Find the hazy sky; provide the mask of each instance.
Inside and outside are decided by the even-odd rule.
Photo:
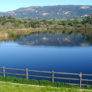
[[[92,0],[1,0],[0,3],[0,11],[8,11],[23,7],[34,6],[40,6],[53,5],[92,5]]]

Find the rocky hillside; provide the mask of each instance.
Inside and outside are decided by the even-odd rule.
[[[22,8],[12,11],[4,12],[0,12],[0,16],[10,16],[18,18],[23,18],[38,19],[53,19],[68,18],[78,18],[82,17],[87,16],[90,14],[92,14],[92,6],[88,6],[78,5],[60,5],[56,6],[41,6],[35,7],[37,6],[32,7]]]

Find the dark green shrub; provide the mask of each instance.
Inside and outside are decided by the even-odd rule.
[[[39,81],[37,80],[30,80],[30,84],[37,85],[39,85]]]
[[[39,83],[39,85],[50,86],[51,84],[51,82],[47,80],[40,80]]]

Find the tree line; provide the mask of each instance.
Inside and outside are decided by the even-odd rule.
[[[81,19],[57,19],[53,20],[55,19],[47,20],[37,20],[25,19],[21,19],[15,18],[8,16],[4,16],[0,17],[0,30],[7,29],[15,29],[30,28],[40,28],[44,27],[53,28],[57,28],[64,27],[62,28],[69,27],[83,27],[84,25],[87,26],[92,26],[92,15],[88,16],[87,16]]]

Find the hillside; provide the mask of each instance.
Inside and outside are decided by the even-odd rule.
[[[10,16],[18,18],[23,18],[38,19],[53,19],[68,18],[80,18],[86,16],[90,14],[92,14],[92,6],[88,6],[78,5],[58,5],[56,6],[37,6],[39,7],[36,6],[24,8],[22,8],[12,11],[4,12],[0,12],[0,16]]]

